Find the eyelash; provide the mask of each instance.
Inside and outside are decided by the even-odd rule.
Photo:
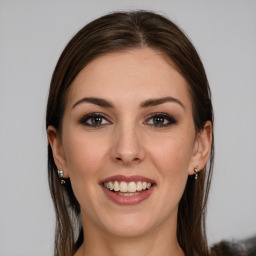
[[[163,120],[165,122],[162,124],[157,124],[159,125],[154,124],[154,120],[152,124],[147,124],[154,127],[155,128],[169,127],[170,126],[177,123],[177,120],[172,116],[168,114],[164,113],[153,113],[155,114],[151,114],[149,118],[145,121],[147,122],[152,119],[157,118],[159,118]]]
[[[143,124],[144,123],[155,128],[159,128],[168,127],[172,125],[177,123],[177,120],[172,116],[168,114],[164,113],[155,113],[150,115]],[[107,116],[101,113],[90,113],[90,114],[83,116],[80,120],[79,118],[79,123],[89,127],[98,128],[112,123],[109,121]],[[93,125],[93,117],[94,119],[95,117],[94,121],[98,122],[95,119],[99,117],[101,121],[105,119],[105,123],[98,123],[100,124],[94,123]],[[159,118],[157,119],[163,122],[163,123],[158,124],[154,123],[154,118]],[[152,120],[152,124],[149,123],[150,120]],[[92,123],[88,123],[89,120]]]
[[[95,128],[103,126],[108,124],[112,124],[111,123],[105,115],[101,113],[90,113],[90,114],[83,116],[80,120],[79,118],[79,123],[83,124],[84,125],[89,127],[93,127]],[[107,121],[107,123],[101,124],[93,124],[92,122],[93,118],[100,118],[102,121],[103,119]],[[91,120],[91,124],[88,123],[89,120]]]

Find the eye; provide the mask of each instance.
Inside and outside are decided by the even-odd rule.
[[[168,114],[164,113],[154,113],[156,114],[152,114],[146,121],[147,124],[154,127],[159,128],[163,127],[167,127],[173,124],[176,124],[177,122],[175,118]]]
[[[86,126],[93,127],[99,127],[105,125],[110,124],[110,122],[103,114],[99,113],[91,113],[87,115],[86,115],[79,120],[79,124],[80,123]]]

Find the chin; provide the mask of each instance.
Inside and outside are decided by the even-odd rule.
[[[145,215],[142,216],[137,214],[123,214],[120,216],[121,215],[116,216],[116,215],[109,221],[104,222],[105,226],[104,228],[106,232],[112,235],[120,237],[136,237],[141,236],[151,231],[153,228],[152,224],[154,223],[152,219],[148,215],[145,219]]]
[[[128,237],[132,238],[144,235],[149,232],[150,228],[149,227],[134,225],[121,225],[110,229],[107,231],[110,233],[114,236],[123,237],[130,238]]]

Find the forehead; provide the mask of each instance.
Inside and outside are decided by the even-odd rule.
[[[164,97],[169,96],[181,98],[185,103],[183,104],[190,104],[190,100],[187,81],[183,77],[177,70],[174,64],[166,55],[159,51],[148,48],[142,48],[109,53],[101,56],[95,59],[85,66],[75,78],[68,92],[68,104],[73,103],[81,98],[86,96],[93,97],[99,97],[122,102],[130,100],[134,103],[150,98]]]

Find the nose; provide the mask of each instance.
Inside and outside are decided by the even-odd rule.
[[[131,165],[136,163],[140,163],[145,157],[145,153],[144,149],[143,140],[139,133],[137,128],[135,126],[129,125],[120,125],[115,131],[114,137],[114,141],[111,154],[112,155],[112,159],[116,162],[121,163],[124,165]]]

